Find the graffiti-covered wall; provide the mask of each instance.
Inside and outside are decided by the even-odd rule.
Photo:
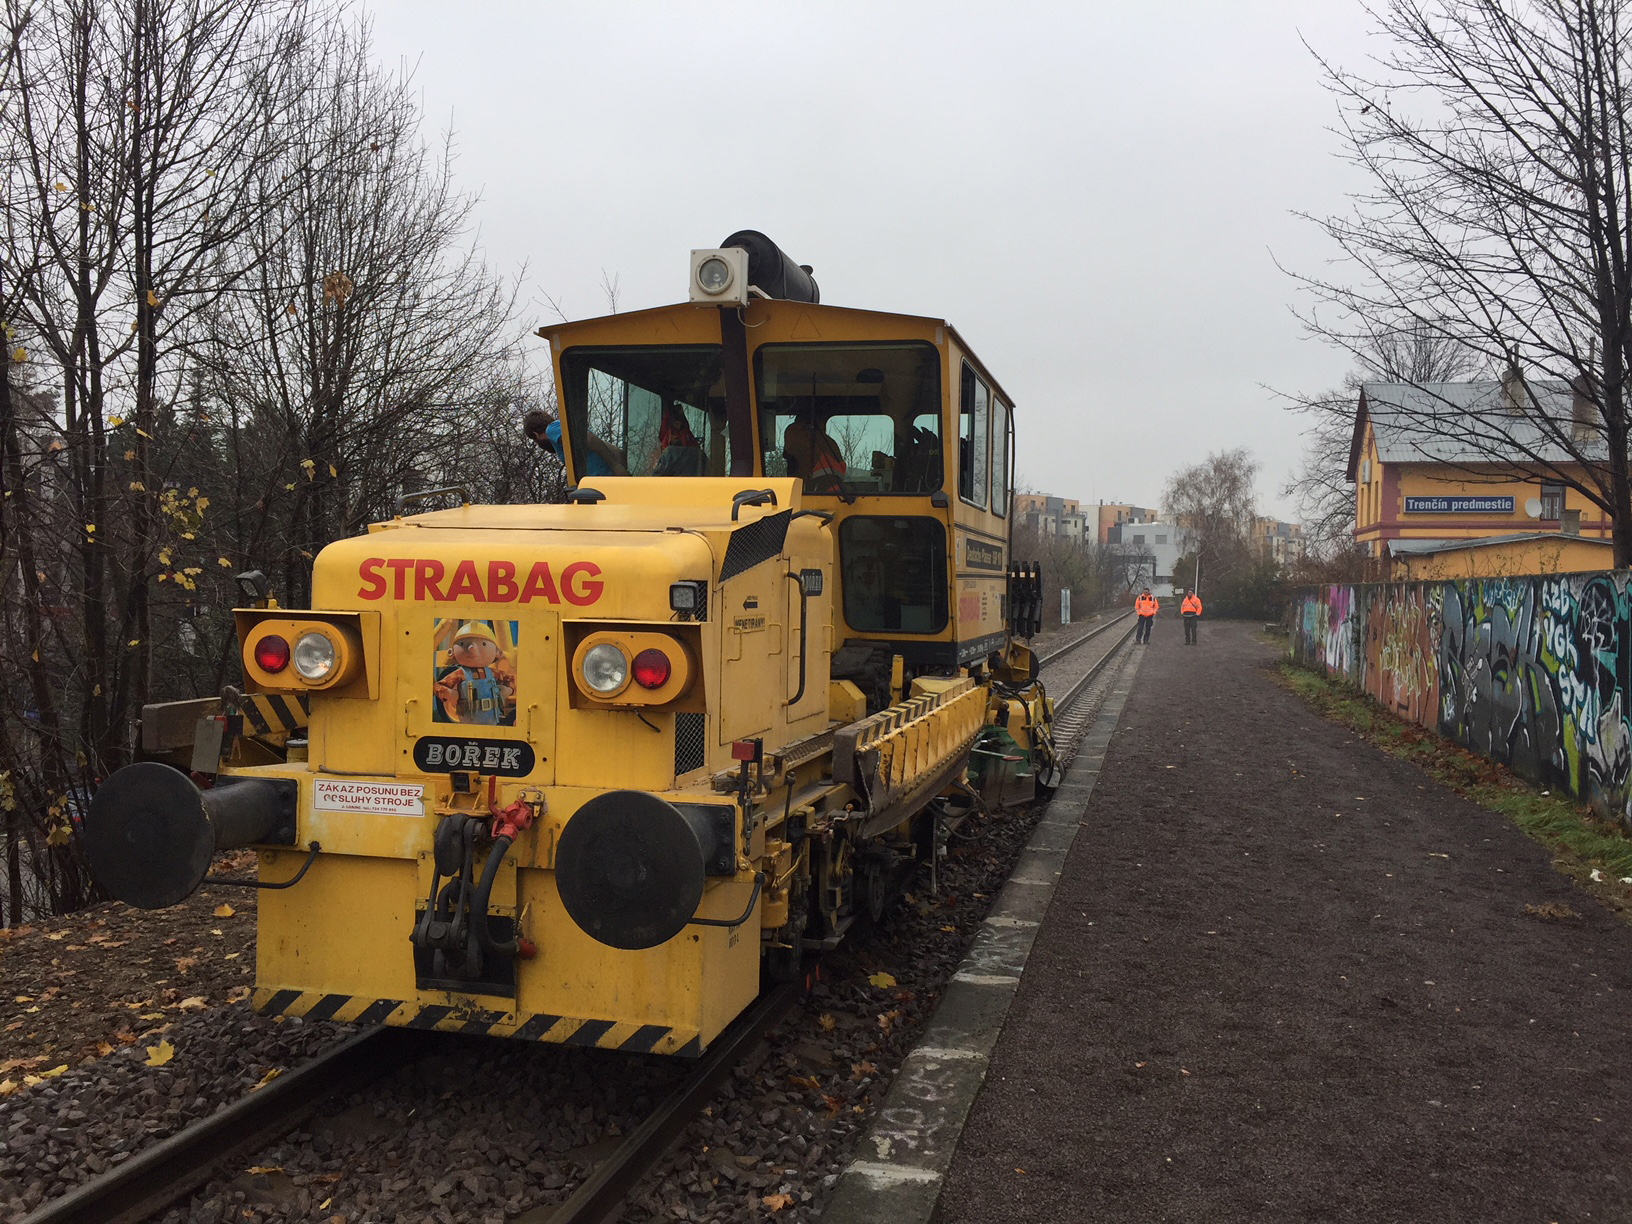
[[[1302,664],[1345,678],[1394,711],[1545,785],[1565,788],[1632,828],[1632,595],[1627,572],[1419,583],[1329,586],[1301,591],[1293,610],[1292,654]]]

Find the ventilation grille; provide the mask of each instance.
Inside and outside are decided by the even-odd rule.
[[[792,511],[784,511],[768,516],[738,529],[731,535],[721,567],[719,581],[724,582],[767,560],[777,557],[783,549],[787,532],[792,519]]]
[[[675,739],[674,768],[677,777],[703,767],[706,762],[706,713],[681,711],[675,715]]]

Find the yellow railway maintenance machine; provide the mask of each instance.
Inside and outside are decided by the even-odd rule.
[[[253,606],[237,610],[244,690],[145,710],[143,760],[113,774],[96,794],[81,832],[96,875],[115,896],[144,907],[173,905],[200,885],[215,850],[255,845],[260,867],[257,1010],[666,1053],[697,1054],[758,994],[762,975],[796,974],[803,949],[832,946],[860,914],[877,915],[913,865],[935,858],[950,827],[987,795],[1014,801],[1051,782],[1050,709],[1023,640],[1040,627],[1040,574],[1008,561],[1012,404],[958,334],[943,321],[820,305],[815,281],[762,235],[748,230],[693,256],[690,302],[540,330],[552,349],[572,491],[567,505],[470,506],[398,517],[325,548],[315,562],[312,610],[278,608],[256,574],[240,578]]]

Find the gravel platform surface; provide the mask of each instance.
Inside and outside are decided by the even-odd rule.
[[[1026,1221],[1567,1221],[1632,1219],[1632,1070],[1628,1069],[1626,1003],[1632,1000],[1632,931],[1551,868],[1547,854],[1498,815],[1463,800],[1321,717],[1271,679],[1276,657],[1244,624],[1206,624],[1197,649],[1166,637],[1150,647],[953,1164],[937,1215],[942,1224]],[[1525,910],[1555,903],[1579,918],[1548,922]]]

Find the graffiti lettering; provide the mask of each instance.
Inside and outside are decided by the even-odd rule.
[[[1332,586],[1303,591],[1293,610],[1293,654],[1304,664],[1349,681],[1395,711],[1542,784],[1561,787],[1632,828],[1632,599],[1626,575],[1617,573],[1525,578],[1475,579],[1433,583]]]

